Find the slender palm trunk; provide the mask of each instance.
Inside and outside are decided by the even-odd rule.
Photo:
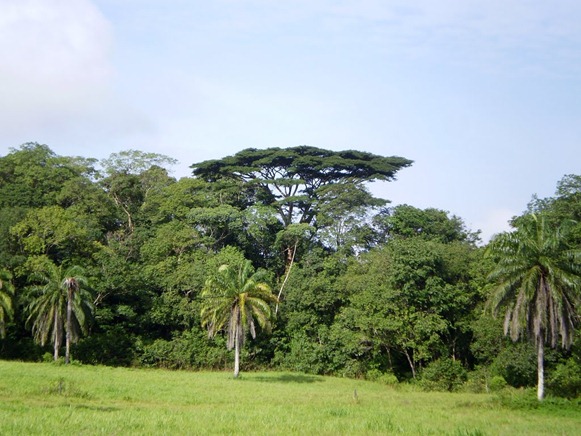
[[[66,335],[65,339],[66,343],[65,360],[65,364],[69,364],[70,360],[70,346],[71,338],[72,316],[72,291],[68,289],[67,302],[67,308],[66,331]]]
[[[54,351],[53,358],[54,356],[54,361],[57,361],[59,356],[60,340],[59,336],[58,319],[58,310],[55,310],[54,319],[54,339],[53,344],[54,342]]]
[[[235,353],[234,374],[234,378],[237,378],[239,374],[240,358],[240,330],[238,327],[235,332]]]
[[[537,354],[538,376],[537,397],[539,401],[542,401],[544,397],[544,338],[542,334],[537,338]]]

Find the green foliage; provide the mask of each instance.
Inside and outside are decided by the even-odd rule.
[[[393,386],[398,384],[398,379],[394,374],[390,373],[384,373],[377,369],[372,369],[367,372],[365,376],[366,380],[374,381],[380,383]]]
[[[547,385],[550,393],[556,396],[568,398],[579,398],[581,395],[581,366],[575,358],[569,358],[563,363],[558,364],[555,369],[551,373]]]
[[[192,330],[183,332],[179,334],[175,334],[171,340],[157,339],[148,345],[144,345],[140,355],[139,364],[149,367],[153,367],[175,369],[207,369],[222,370],[226,368],[231,360],[231,355],[226,348],[224,338],[217,338],[212,342],[207,340],[207,333],[199,329],[193,328]]]
[[[470,232],[460,218],[456,216],[448,216],[448,212],[434,208],[430,208],[422,210],[409,205],[404,204],[383,211],[374,217],[374,223],[379,229],[384,239],[389,238],[402,238],[419,237],[424,239],[433,240],[444,243],[448,243],[456,241],[474,243],[479,240],[478,232]]]
[[[370,225],[365,218],[375,209],[387,202],[373,197],[362,182],[355,182],[351,180],[345,181],[324,186],[318,190],[318,198],[319,206],[316,218],[316,225],[319,231],[319,238],[324,245],[336,251],[342,250],[347,252],[354,251],[359,251],[370,246],[372,242],[372,235],[364,230]]]
[[[393,180],[397,171],[410,165],[412,161],[399,157],[385,157],[352,150],[336,152],[308,146],[298,146],[289,148],[245,149],[232,156],[198,163],[192,165],[194,176],[210,182],[226,180],[237,180],[245,182],[245,191],[254,195],[254,203],[271,207],[275,210],[282,224],[286,227],[292,224],[304,223],[327,228],[327,234],[322,237],[335,247],[356,224],[355,217],[362,215],[367,207],[382,204],[382,200],[374,199],[364,187],[363,183],[379,180],[386,181]],[[340,221],[330,220],[329,212]]]
[[[13,305],[14,293],[14,287],[11,282],[12,278],[12,274],[8,271],[0,269],[0,338],[4,338],[6,335],[6,325],[8,321],[12,320],[14,313]]]
[[[87,325],[93,310],[91,295],[87,289],[87,281],[83,269],[77,266],[72,266],[66,269],[61,266],[56,266],[48,259],[39,258],[33,277],[39,285],[33,287],[34,299],[27,309],[29,315],[27,321],[31,326],[35,340],[43,346],[49,341],[54,345],[54,360],[58,360],[58,354],[63,338],[63,334],[66,334],[67,353],[66,358],[68,364],[69,357],[69,344],[77,341],[81,333],[87,333]]]
[[[510,386],[517,387],[527,387],[534,386],[536,382],[536,374],[537,370],[536,359],[536,352],[534,346],[528,343],[520,342],[502,349],[492,363],[491,367],[494,374],[502,376]]]
[[[483,311],[472,323],[473,339],[470,345],[470,349],[477,360],[483,364],[488,365],[495,359],[506,344],[506,340],[503,336],[502,321],[491,316],[490,313]]]
[[[48,146],[35,143],[25,143],[18,149],[12,149],[8,155],[0,158],[0,208],[9,207],[23,207],[30,208],[54,205],[63,186],[69,181],[81,177],[89,176],[94,173],[93,165],[96,161],[86,159],[57,156]]]
[[[581,249],[571,246],[569,237],[573,224],[569,221],[564,222],[557,228],[551,227],[545,216],[532,214],[521,217],[515,222],[516,231],[499,235],[490,243],[487,249],[490,256],[498,261],[489,278],[497,284],[490,302],[495,312],[500,309],[505,311],[505,334],[509,333],[514,341],[525,335],[536,344],[539,380],[543,381],[544,344],[547,343],[554,348],[558,345],[567,349],[572,345],[575,326],[578,320],[581,303]],[[538,385],[538,397],[541,401],[544,396],[544,387],[541,381]]]
[[[43,208],[30,210],[24,219],[11,228],[11,233],[20,243],[24,252],[30,256],[36,256],[45,255],[59,263],[65,260],[71,260],[89,256],[100,248],[96,240],[98,236],[98,229],[90,227],[91,219],[87,219],[73,210],[64,209],[59,206],[48,206]]]
[[[177,160],[161,154],[144,152],[137,150],[126,150],[118,153],[113,153],[106,159],[102,159],[101,164],[107,174],[121,173],[130,174],[141,174],[155,166],[162,167],[165,165],[175,165]]]
[[[49,347],[34,344],[28,329],[34,322],[28,310],[42,294],[31,274],[51,263],[58,268],[82,264],[93,288],[94,318],[87,335],[71,346],[77,362],[123,366],[147,366],[168,368],[225,369],[235,354],[227,349],[229,322],[210,342],[202,326],[202,310],[210,300],[202,294],[208,279],[216,283],[222,279],[222,264],[237,272],[249,261],[261,272],[254,281],[267,284],[280,299],[270,310],[278,315],[269,319],[273,334],[254,317],[256,338],[239,351],[245,370],[286,368],[311,373],[360,378],[410,379],[439,360],[451,357],[467,368],[476,367],[469,389],[491,392],[497,379],[518,387],[534,384],[534,348],[502,338],[502,321],[480,313],[494,286],[485,279],[489,271],[497,266],[498,256],[483,257],[476,233],[467,229],[460,218],[439,209],[418,209],[408,205],[380,209],[387,203],[370,194],[368,182],[393,180],[398,171],[412,163],[405,159],[352,151],[338,152],[304,146],[285,149],[245,150],[232,156],[195,165],[193,178],[173,179],[165,168],[174,162],[166,156],[130,150],[112,155],[96,172],[96,160],[57,156],[47,146],[31,143],[0,156],[0,271],[12,273],[0,279],[10,298],[0,297],[6,336],[0,343],[1,358],[39,360]],[[548,228],[555,230],[565,219],[581,219],[579,176],[567,175],[559,184],[555,198],[538,200],[530,207],[544,215]],[[576,376],[566,361],[576,354],[548,351],[546,360],[550,394],[569,395]],[[580,224],[571,224],[565,244],[576,248],[581,240]],[[391,424],[372,420],[363,429],[398,429]],[[46,344],[54,338],[54,325],[46,321]],[[344,406],[332,409],[334,417],[349,416]],[[463,425],[446,432],[470,431],[478,426]],[[61,300],[60,331],[65,331]],[[60,334],[58,354],[66,350]],[[521,217],[513,222],[522,227],[527,219]]]
[[[489,255],[498,260],[498,264],[490,276],[491,280],[499,282],[491,302],[495,310],[502,308],[506,310],[505,333],[510,332],[513,341],[525,334],[535,341],[549,342],[554,348],[560,340],[562,347],[567,348],[571,347],[576,317],[576,311],[581,302],[581,250],[569,248],[567,234],[571,227],[566,221],[557,229],[551,228],[547,223],[544,216],[530,215],[519,219],[516,232],[499,235],[488,247]]]
[[[501,390],[505,389],[508,385],[507,381],[505,380],[503,376],[497,375],[496,375],[491,378],[489,383],[490,391],[495,392],[501,391]]]
[[[78,343],[74,348],[75,358],[79,361],[87,364],[98,365],[125,366],[132,366],[135,362],[138,351],[135,337],[129,334],[120,324],[109,326],[103,324],[102,331],[92,332],[90,336],[80,339]]]
[[[493,374],[493,369],[490,367],[484,366],[480,366],[467,373],[467,380],[464,386],[467,391],[477,393],[484,393],[497,392],[501,391],[509,386],[503,376]]]
[[[457,391],[467,379],[467,372],[460,362],[447,358],[441,358],[431,363],[422,371],[419,383],[425,390]]]
[[[315,374],[324,374],[327,372],[323,361],[323,348],[322,344],[314,342],[305,334],[301,332],[296,332],[291,337],[288,344],[285,348],[279,347],[274,361],[282,368],[293,371]]]
[[[349,290],[350,302],[344,309],[340,321],[349,329],[359,332],[362,352],[366,349],[365,354],[370,357],[376,355],[378,350],[384,354],[383,359],[399,366],[404,363],[415,377],[416,368],[446,353],[460,351],[460,346],[467,346],[467,319],[478,302],[479,297],[471,281],[470,262],[477,261],[470,244],[446,244],[421,238],[409,238],[392,240],[387,246],[373,250],[361,256],[360,260],[352,263],[340,282]],[[404,368],[391,368],[404,379]]]
[[[250,261],[245,261],[236,269],[226,263],[219,267],[217,273],[207,280],[201,296],[204,300],[201,312],[202,327],[207,327],[209,336],[214,338],[220,331],[225,331],[227,335],[227,346],[229,350],[235,349],[235,359],[234,376],[237,377],[239,372],[239,354],[244,345],[247,335],[251,334],[252,338],[256,337],[256,323],[263,329],[270,331],[272,315],[271,304],[277,303],[277,298],[273,294],[268,284],[261,280],[261,272],[255,273]]]

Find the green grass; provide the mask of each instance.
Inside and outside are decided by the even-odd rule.
[[[541,407],[529,409],[509,407],[489,395],[460,393],[431,393],[392,388],[372,382],[290,373],[243,373],[237,381],[228,373],[186,372],[83,366],[65,366],[0,361],[0,434],[105,434],[109,435],[148,434],[310,434],[325,435],[348,434],[443,434],[463,436],[490,435],[572,435],[581,433],[581,411],[572,407]]]

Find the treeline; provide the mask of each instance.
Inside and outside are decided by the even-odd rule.
[[[167,170],[174,162],[170,157],[132,150],[115,154],[104,160],[57,156],[48,146],[28,142],[0,158],[0,322],[1,358],[38,361],[51,358],[66,344],[63,338],[66,328],[38,322],[38,301],[49,282],[46,273],[80,266],[87,283],[86,317],[74,318],[79,327],[71,338],[73,359],[82,363],[201,369],[230,369],[233,360],[222,335],[210,340],[201,325],[204,285],[224,264],[236,269],[249,260],[279,298],[271,332],[258,331],[256,340],[246,342],[241,361],[243,369],[273,368],[383,380],[387,383],[413,380],[429,388],[454,390],[461,386],[482,390],[536,385],[536,345],[525,340],[513,342],[503,335],[503,311],[495,318],[488,302],[496,285],[488,277],[500,260],[480,246],[478,233],[467,229],[461,218],[437,209],[420,209],[407,205],[389,207],[386,201],[372,196],[366,185],[372,181],[394,181],[396,173],[413,163],[405,158],[380,156],[356,151],[333,152],[305,146],[282,149],[248,149],[223,159],[192,164],[192,176],[175,180]],[[578,339],[570,349],[547,349],[545,354],[548,388],[552,393],[573,397],[581,393],[581,350]],[[526,213],[542,214],[555,229],[568,219],[581,220],[581,176],[567,175],[559,182],[554,198],[532,200]],[[581,226],[576,224],[567,243],[581,248]],[[524,217],[514,217],[515,227]]]

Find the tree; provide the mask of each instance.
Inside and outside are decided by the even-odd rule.
[[[92,225],[90,216],[82,215],[72,209],[64,209],[59,206],[48,206],[40,208],[30,209],[24,218],[10,229],[10,233],[20,244],[24,253],[31,255],[44,255],[49,257],[57,263],[61,263],[68,260],[88,257],[100,249],[100,245],[97,241],[100,237],[99,229]]]
[[[142,152],[142,151],[131,149],[111,154],[108,159],[104,159],[100,162],[108,176],[116,173],[133,174],[140,174],[155,166],[164,168],[167,166],[172,166],[176,164],[177,160],[162,154]]]
[[[147,153],[135,150],[128,150],[117,153],[112,153],[108,159],[101,160],[101,164],[107,177],[103,178],[100,182],[117,207],[121,210],[126,217],[128,234],[132,234],[135,229],[135,220],[144,202],[150,195],[157,193],[165,187],[176,181],[168,175],[168,171],[163,167],[173,165],[178,161],[167,156],[155,153]]]
[[[433,208],[421,209],[405,204],[383,210],[373,218],[374,224],[378,231],[381,240],[385,240],[397,237],[402,238],[419,237],[444,243],[449,243],[455,241],[474,243],[479,241],[479,231],[473,233],[467,229],[462,219],[454,215],[450,216],[448,212]]]
[[[211,160],[191,165],[194,176],[210,181],[214,181],[227,178],[249,182],[256,190],[256,199],[276,208],[285,227],[293,223],[312,223],[318,212],[319,188],[343,181],[359,182],[386,181],[394,180],[397,171],[411,165],[412,161],[401,157],[383,157],[369,153],[350,150],[337,152],[303,145],[284,149],[275,147],[261,150],[252,148],[243,150],[234,155],[218,160]]]
[[[0,208],[17,206],[22,207],[41,207],[55,204],[57,196],[66,182],[75,179],[92,176],[95,172],[93,166],[95,160],[76,157],[62,157],[55,154],[48,146],[35,143],[23,144],[19,149],[12,149],[8,155],[0,158]]]
[[[34,277],[43,284],[34,288],[41,293],[29,306],[29,316],[27,322],[32,322],[32,329],[35,340],[44,346],[49,338],[54,345],[54,360],[58,360],[59,350],[62,343],[63,329],[65,333],[66,349],[65,364],[70,362],[70,342],[76,342],[81,332],[86,333],[88,320],[92,311],[92,305],[89,293],[86,289],[87,281],[82,268],[78,266],[72,266],[64,270],[62,266],[57,266],[49,261],[39,261],[39,268],[35,271]]]
[[[553,225],[557,225],[561,222],[568,219],[577,221],[575,228],[571,233],[572,243],[581,243],[581,175],[576,175],[570,174],[564,176],[557,184],[556,192],[554,197],[540,199],[535,194],[528,206],[528,213],[542,213],[546,220]]]
[[[256,335],[255,319],[262,329],[270,329],[271,324],[272,310],[270,304],[276,302],[276,298],[268,284],[260,280],[260,275],[254,272],[250,261],[244,261],[237,272],[228,265],[221,265],[216,276],[207,280],[201,297],[206,300],[201,312],[202,326],[208,328],[209,337],[213,337],[219,332],[225,330],[227,334],[227,348],[235,350],[234,378],[239,376],[240,351],[243,346],[248,332],[254,339]]]
[[[14,294],[14,288],[11,282],[12,276],[7,270],[0,270],[0,338],[4,338],[5,334],[6,322],[12,318],[14,314],[12,301]]]
[[[560,339],[560,346],[567,349],[573,344],[574,327],[579,316],[578,312],[581,302],[581,248],[571,249],[568,243],[568,234],[572,226],[570,221],[564,222],[556,229],[549,226],[543,215],[530,214],[515,220],[515,231],[498,235],[487,247],[487,253],[497,261],[496,265],[489,278],[498,284],[490,300],[495,314],[501,307],[506,310],[504,328],[505,335],[509,333],[514,341],[525,335],[536,344],[538,381],[537,396],[540,402],[544,396],[544,346],[546,342],[555,349]]]

